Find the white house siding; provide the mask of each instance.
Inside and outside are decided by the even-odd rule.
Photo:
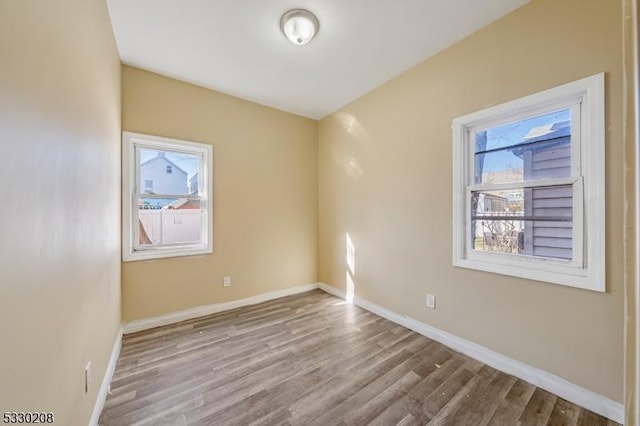
[[[140,165],[140,186],[141,192],[159,194],[182,195],[188,194],[187,177],[187,173],[164,157],[158,156]],[[151,191],[146,191],[145,182],[150,179],[153,183]],[[171,166],[172,172],[167,174],[167,166]]]

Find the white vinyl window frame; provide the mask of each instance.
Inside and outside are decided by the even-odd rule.
[[[213,180],[213,149],[211,145],[188,141],[129,132],[123,132],[122,167],[122,212],[123,216],[122,225],[122,255],[123,261],[131,261],[208,254],[213,252],[213,210],[212,206]],[[138,244],[139,238],[139,229],[137,225],[139,220],[138,198],[172,198],[191,199],[200,201],[201,217],[200,241],[192,243],[168,244],[145,246]],[[137,187],[141,184],[139,177],[140,169],[139,153],[140,149],[148,149],[190,154],[198,157],[198,192],[194,194],[144,194],[144,188]]]
[[[453,145],[453,262],[455,266],[507,275],[601,292],[605,292],[605,179],[604,72],[592,76],[457,118],[452,121]],[[471,245],[471,195],[473,191],[500,190],[528,187],[552,186],[550,185],[571,185],[573,189],[573,260],[556,259],[537,256],[475,251]],[[572,121],[571,176],[567,178],[559,178],[528,181],[511,184],[474,184],[474,135],[476,131],[553,112],[561,109],[571,109]]]

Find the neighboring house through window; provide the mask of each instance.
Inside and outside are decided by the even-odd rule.
[[[204,144],[146,135],[123,132],[123,258],[126,261],[212,253],[212,178],[212,146]]]
[[[153,193],[153,180],[149,179],[144,179],[144,193]]]
[[[198,183],[199,177],[197,171],[194,175],[189,178],[189,193],[193,194],[198,192]]]
[[[453,120],[454,146],[454,265],[604,292],[604,76],[600,74],[458,118]]]
[[[141,158],[141,163],[139,167],[139,171],[140,179],[145,182],[145,191],[147,188],[147,182],[151,183],[150,188],[154,193],[161,194],[179,194],[184,193],[187,187],[188,173],[179,166],[174,163],[171,158],[177,161],[185,162],[175,153],[143,148],[140,152]],[[195,164],[196,158],[194,155],[192,163]],[[176,173],[173,172],[175,166]]]

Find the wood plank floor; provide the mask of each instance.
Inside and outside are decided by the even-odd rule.
[[[512,376],[500,372],[429,339],[316,289],[310,292],[125,336],[120,357],[100,421],[103,426],[134,425],[442,425],[611,425],[615,423]]]

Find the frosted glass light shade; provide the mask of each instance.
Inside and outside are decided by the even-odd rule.
[[[319,23],[316,17],[309,11],[302,9],[294,9],[285,13],[282,17],[280,23],[281,29],[283,33],[293,44],[300,45],[306,44],[319,32]]]

